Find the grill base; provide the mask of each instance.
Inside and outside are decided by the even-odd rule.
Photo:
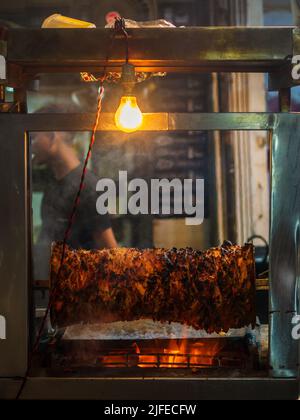
[[[42,365],[46,367],[48,373],[55,372],[55,375],[63,375],[67,372],[80,375],[84,372],[92,376],[122,375],[145,376],[153,375],[157,376],[170,375],[174,376],[202,375],[208,372],[217,376],[221,375],[220,371],[234,372],[228,376],[239,376],[240,372],[244,377],[247,372],[252,372],[259,369],[259,356],[257,347],[250,345],[246,338],[219,338],[214,339],[164,340],[142,340],[138,341],[124,340],[107,340],[103,341],[83,340],[59,340],[49,345]]]

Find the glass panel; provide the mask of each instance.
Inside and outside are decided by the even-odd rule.
[[[102,236],[103,232],[111,228],[116,240],[117,246],[129,248],[173,248],[188,247],[198,250],[205,250],[212,246],[219,246],[223,240],[232,238],[224,237],[220,239],[216,233],[217,228],[216,205],[223,207],[224,203],[216,202],[215,179],[212,175],[211,166],[215,164],[216,155],[212,151],[216,133],[194,132],[177,134],[159,133],[126,135],[118,133],[98,133],[89,165],[85,185],[68,242],[73,249],[100,249],[112,246]],[[63,241],[68,221],[79,185],[85,156],[90,138],[90,133],[44,132],[30,134],[33,157],[33,194],[32,199],[33,213],[34,263],[36,281],[49,279],[49,261],[52,241]],[[181,323],[167,323],[141,319],[133,322],[91,323],[85,326],[79,325],[68,326],[64,333],[64,340],[117,340],[189,339],[221,337],[217,334],[209,335],[203,330],[198,331]],[[200,202],[204,212],[204,222],[192,226],[187,223],[187,219],[196,216],[184,212],[185,197],[184,190],[186,180],[192,181],[192,205],[196,206],[195,198]],[[163,179],[171,183],[175,180],[179,183],[161,190],[157,200],[159,213],[153,214],[153,202],[155,198],[152,191],[153,181]],[[230,164],[225,173],[226,186],[228,197],[235,197],[234,180],[235,175]],[[137,207],[145,214],[135,214],[130,203],[135,193],[143,188],[147,191],[136,202]],[[113,194],[108,200],[101,200],[102,206],[110,210],[110,217],[101,213],[100,198],[109,191]],[[182,362],[180,354],[186,352],[181,343],[178,349],[171,346],[169,350],[180,356],[171,365]],[[233,146],[225,143],[227,163],[234,159]],[[38,294],[36,301],[38,308],[46,307],[48,301]],[[204,179],[205,194],[198,196],[202,190],[197,190],[195,182]],[[162,204],[170,202],[170,214],[163,214]],[[267,296],[263,296],[260,310],[267,311]],[[228,336],[245,335],[246,329],[240,331],[230,331]],[[178,214],[178,201],[182,200],[182,214]],[[175,192],[178,185],[182,187],[181,193],[175,197]],[[141,189],[135,191],[133,181],[137,182]],[[166,365],[167,357],[161,359],[159,363]],[[147,200],[147,205],[143,207],[142,199]],[[233,179],[226,179],[226,174],[231,175]],[[197,351],[192,350],[191,354],[197,356]],[[236,231],[236,225],[232,225],[232,231]]]

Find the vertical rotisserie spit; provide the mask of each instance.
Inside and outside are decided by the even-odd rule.
[[[151,319],[164,322],[177,322],[213,333],[255,324],[255,270],[253,245],[247,244],[242,247],[229,244],[203,252],[190,249],[152,250],[118,249],[95,251],[76,250],[67,249],[64,263],[59,280],[57,276],[61,258],[62,244],[55,244],[52,251],[51,266],[51,284],[55,291],[55,297],[51,312],[52,322],[59,327],[80,323],[92,323],[122,321],[131,321],[139,319]]]

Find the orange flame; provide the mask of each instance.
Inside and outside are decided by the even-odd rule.
[[[219,366],[219,356],[223,348],[222,341],[219,340],[191,342],[190,340],[185,339],[183,340],[170,340],[169,344],[166,348],[158,350],[157,347],[145,350],[141,350],[137,343],[133,344],[129,353],[118,351],[113,354],[106,355],[101,358],[100,363],[107,367],[128,367],[151,368],[162,368],[177,369],[184,368],[199,369],[201,368]]]
[[[222,346],[219,342],[209,343],[210,342],[203,343],[201,342],[188,345],[188,340],[185,339],[178,342],[170,341],[169,347],[164,349],[162,354],[157,354],[157,351],[153,350],[153,355],[149,354],[141,354],[141,352],[137,345],[138,363],[138,367],[145,368],[157,367],[173,369],[180,368],[185,368],[189,367],[194,368],[199,368],[207,366],[218,366],[218,360],[217,356],[222,348]]]

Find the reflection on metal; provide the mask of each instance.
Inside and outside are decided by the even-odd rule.
[[[142,130],[147,131],[200,131],[205,130],[209,131],[218,130],[248,130],[255,131],[272,130],[276,124],[276,120],[280,117],[280,114],[256,113],[201,113],[197,114],[181,113],[159,113],[155,114],[144,114],[144,120]],[[0,114],[0,124],[16,124],[16,126],[25,127],[29,131],[90,131],[92,125],[95,119],[95,114],[38,114],[38,118],[35,114]],[[98,131],[119,131],[116,127],[114,121],[114,114],[102,114],[100,120]]]

